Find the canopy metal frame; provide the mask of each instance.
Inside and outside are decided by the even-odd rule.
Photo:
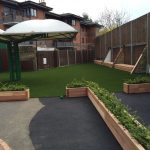
[[[0,34],[0,42],[7,44],[8,51],[9,67],[10,77],[10,81],[20,81],[21,79],[21,65],[19,55],[19,43],[32,40],[47,39],[68,39],[68,38],[72,39],[77,33],[76,29],[71,32],[64,32],[53,33],[55,32],[49,33],[38,33],[24,34],[26,33],[20,34]]]

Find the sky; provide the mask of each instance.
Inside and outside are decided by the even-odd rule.
[[[85,11],[93,20],[97,20],[99,18],[101,11],[102,13],[105,9],[105,8],[113,10],[123,11],[127,12],[130,17],[130,20],[132,20],[141,16],[149,12],[150,12],[150,0],[45,0],[45,1],[47,5],[48,6],[53,8],[53,12],[56,13],[60,14],[63,13],[72,13],[81,16]],[[31,0],[38,3],[40,1],[38,0]],[[16,0],[21,2],[26,0]]]

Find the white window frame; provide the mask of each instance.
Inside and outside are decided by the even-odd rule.
[[[75,26],[76,24],[76,20],[74,19],[72,19],[72,25]]]

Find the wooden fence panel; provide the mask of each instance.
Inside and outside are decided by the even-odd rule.
[[[131,44],[131,22],[130,22],[128,23],[127,23],[121,26],[121,37],[122,43],[121,41],[122,45]]]
[[[68,59],[67,54],[67,50],[59,50],[59,58],[60,66],[63,66],[68,65]]]
[[[142,43],[146,42],[146,38],[147,26],[147,15],[145,15],[141,17],[137,19],[136,18],[133,22],[132,20],[132,31],[133,39],[133,43]]]
[[[105,58],[107,54],[107,52],[105,46],[105,36],[104,34],[101,38],[101,51],[102,59],[106,59]]]
[[[101,51],[100,45],[101,41],[100,43],[100,37],[97,37],[95,43],[96,41],[95,47],[96,51],[95,52],[95,59],[99,60],[100,58],[101,60],[101,55],[100,51]]]
[[[82,51],[83,55],[83,63],[87,63],[88,61],[88,52],[85,50]]]
[[[106,56],[108,51],[109,46],[110,47],[112,48],[112,60],[114,60],[114,59],[117,54],[119,48],[122,47],[123,47],[124,51],[124,63],[128,64],[132,64],[134,65],[137,60],[143,49],[146,45],[148,46],[147,55],[147,63],[149,63],[150,65],[150,13],[145,15],[127,23],[113,30],[112,31],[98,37],[97,36],[96,45],[96,53],[95,51],[96,56],[94,57],[99,58],[103,61]],[[97,45],[98,43],[98,47]]]
[[[68,51],[69,57],[69,64],[75,64],[76,63],[75,60],[75,51],[71,50]]]
[[[120,43],[120,39],[119,38],[120,33],[119,30],[120,32],[119,28],[117,28],[113,30],[112,33],[112,47],[119,47]]]
[[[108,50],[111,46],[111,33],[110,31],[107,35],[106,33],[106,49]]]
[[[76,51],[76,63],[78,64],[82,63],[82,52],[80,51]]]
[[[130,47],[126,47],[123,49],[124,53],[124,63],[127,64],[131,64],[131,48]]]

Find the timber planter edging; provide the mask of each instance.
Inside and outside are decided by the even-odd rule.
[[[6,142],[1,139],[0,140],[0,150],[12,150],[8,145]]]
[[[123,92],[128,93],[143,93],[150,92],[150,83],[146,83],[132,84],[123,83]]]
[[[2,102],[7,101],[24,101],[29,99],[30,97],[30,91],[31,90],[27,89],[23,91],[0,91],[0,101],[4,101]]]
[[[87,88],[87,95],[97,110],[109,128],[121,146],[124,150],[145,150],[142,145],[139,144],[138,141],[133,138],[128,131],[128,130],[123,127],[118,120],[105,106],[102,101],[99,100],[99,99],[90,88]],[[82,88],[72,88],[72,90],[78,90],[76,89],[80,90]],[[70,88],[65,89],[67,90]],[[68,97],[70,96],[68,95],[67,95]]]
[[[76,97],[87,96],[87,87],[83,87],[73,88],[67,88],[66,86],[66,96],[69,97]]]

